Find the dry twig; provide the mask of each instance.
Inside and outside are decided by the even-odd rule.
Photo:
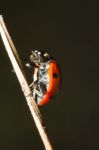
[[[45,127],[43,123],[41,114],[34,100],[32,95],[31,94],[30,95],[31,91],[26,80],[24,71],[20,60],[16,49],[10,36],[8,32],[2,17],[0,14],[0,33],[5,47],[8,54],[13,67],[20,84],[25,97],[30,110],[33,118],[34,118],[34,120],[40,135],[43,142],[46,150],[50,150],[54,149],[52,147],[46,131]]]

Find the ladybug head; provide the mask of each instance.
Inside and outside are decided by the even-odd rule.
[[[31,50],[30,60],[31,62],[36,64],[38,66],[41,64],[46,62],[50,60],[51,58],[51,57],[47,52],[36,50],[32,51]]]

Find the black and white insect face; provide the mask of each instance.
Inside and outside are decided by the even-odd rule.
[[[32,51],[30,57],[31,62],[37,64],[35,65],[39,65],[40,61],[38,55],[38,51],[36,50],[34,51]]]
[[[47,62],[50,58],[50,56],[47,52],[35,50],[36,51],[32,51],[30,57],[31,62],[35,63],[38,67],[41,63]]]

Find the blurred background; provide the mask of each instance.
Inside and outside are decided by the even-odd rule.
[[[63,81],[61,90],[56,97],[53,98],[51,102],[47,105],[39,108],[44,118],[49,134],[54,146],[54,150],[99,150],[99,50],[99,46],[98,42],[99,38],[99,28],[97,22],[97,6],[96,1],[72,1],[59,1],[53,0],[47,1],[43,0],[21,1],[10,1],[0,0],[0,12],[3,16],[8,30],[12,38],[20,56],[21,60],[29,54],[31,50],[36,49],[42,49],[46,50],[55,57],[61,69]],[[12,71],[12,66],[5,50],[5,49],[2,41],[0,37],[0,150],[44,150],[44,147],[34,123],[22,92],[16,76]],[[30,71],[25,68],[29,81],[32,81],[32,77]]]

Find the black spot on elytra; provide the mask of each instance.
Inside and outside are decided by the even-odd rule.
[[[58,78],[58,74],[55,72],[54,74],[53,72],[53,77],[56,78]]]

